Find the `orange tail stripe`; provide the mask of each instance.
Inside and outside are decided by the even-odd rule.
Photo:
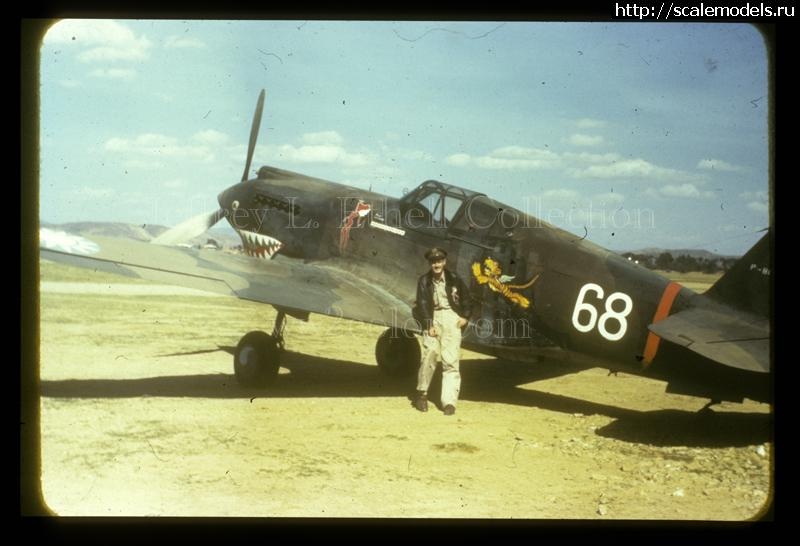
[[[665,288],[653,318],[652,323],[656,323],[664,319],[668,316],[675,299],[682,287],[678,282],[670,282]],[[655,357],[658,349],[661,338],[652,332],[649,332],[646,342],[643,355],[643,361],[645,365],[649,365]]]

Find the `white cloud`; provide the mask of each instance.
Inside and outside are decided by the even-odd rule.
[[[142,60],[148,58],[148,50],[151,46],[150,40],[143,36],[138,36],[128,27],[115,21],[107,20],[63,20],[51,27],[44,39],[45,44],[53,44],[70,45],[85,48],[78,55],[78,59],[84,62],[109,61],[127,61]]]
[[[135,155],[149,159],[154,157],[169,158],[182,158],[197,159],[203,161],[210,161],[214,159],[214,148],[205,143],[195,144],[182,144],[175,138],[160,134],[146,133],[131,139],[113,137],[104,143],[104,149],[111,152]]]
[[[556,189],[552,190],[548,190],[543,193],[542,196],[547,199],[554,199],[573,200],[579,198],[579,193],[575,191],[571,190],[563,189]]]
[[[417,150],[401,150],[401,159],[417,160],[424,161],[434,161],[434,156],[428,152]]]
[[[713,192],[707,191],[702,192],[693,184],[685,183],[680,185],[669,185],[663,186],[660,190],[661,194],[668,197],[693,198],[709,198],[714,196]]]
[[[210,129],[193,134],[192,139],[201,143],[211,145],[224,145],[229,139],[228,135],[224,133],[211,129]]]
[[[206,44],[197,38],[174,35],[166,37],[165,43],[165,47],[170,48],[207,48]]]
[[[582,232],[582,227],[587,227],[587,229],[598,228],[604,228],[609,226],[611,215],[601,210],[589,210],[582,208],[571,208],[563,212],[556,209],[550,209],[550,219],[554,221],[560,217],[564,219],[558,223],[566,229],[575,233]]]
[[[506,170],[530,170],[552,168],[556,167],[560,160],[557,154],[547,150],[517,146],[508,146],[494,150],[487,155],[475,157],[461,153],[450,155],[444,161],[449,164],[456,166],[465,166],[471,164],[483,169]]]
[[[323,131],[303,134],[299,145],[291,144],[256,146],[255,157],[278,159],[285,162],[303,164],[313,163],[334,164],[348,168],[355,168],[369,166],[371,170],[380,167],[379,154],[363,149],[356,150],[348,149],[344,144],[345,140],[337,131]],[[236,157],[239,162],[246,152],[246,147],[238,146],[227,147],[232,157]]]
[[[549,150],[525,147],[514,145],[499,148],[492,151],[490,155],[499,158],[517,159],[526,160],[558,160],[557,154]]]
[[[658,191],[651,187],[649,187],[643,191],[642,195],[649,198],[657,198],[662,196],[658,193]]]
[[[625,200],[625,196],[619,193],[612,192],[608,192],[595,195],[595,199],[605,204],[616,204],[621,203]]]
[[[621,156],[619,154],[613,153],[598,154],[586,152],[575,153],[573,152],[566,152],[562,154],[563,158],[571,161],[575,161],[583,163],[596,164],[609,164],[621,160]]]
[[[697,167],[698,169],[723,171],[728,172],[739,172],[744,170],[743,167],[731,164],[719,159],[703,159],[698,162]]]
[[[433,155],[425,151],[408,149],[404,148],[390,149],[386,148],[382,154],[391,159],[397,160],[420,161],[433,161],[434,159]]]
[[[370,156],[366,154],[349,152],[342,147],[337,145],[304,145],[297,147],[288,144],[277,147],[275,155],[283,160],[296,163],[334,163],[349,167],[355,167],[368,165],[373,163],[374,159]]]
[[[603,137],[598,135],[589,135],[577,133],[569,136],[565,141],[567,143],[576,146],[596,146],[602,144],[604,141]]]
[[[450,165],[461,167],[465,166],[469,164],[471,160],[471,156],[467,154],[463,153],[457,153],[446,157],[445,162]]]
[[[313,145],[341,145],[344,140],[338,132],[330,130],[332,131],[325,131],[303,134],[301,139],[304,144]]]
[[[233,144],[225,147],[225,152],[229,160],[235,165],[244,163],[247,153],[248,148],[247,144]],[[258,161],[265,161],[269,158],[274,158],[277,147],[272,145],[257,144],[254,151],[254,165]]]
[[[586,168],[573,170],[572,174],[578,178],[593,178],[606,179],[629,178],[645,178],[670,181],[700,181],[700,176],[675,169],[660,167],[640,158],[620,160],[611,163],[599,165],[592,165]]]
[[[95,77],[110,79],[120,79],[130,81],[136,77],[136,71],[131,69],[119,69],[115,68],[113,69],[95,69],[90,74]]]
[[[257,146],[255,156],[265,158],[278,159],[289,163],[308,164],[313,163],[334,164],[344,168],[344,174],[351,173],[360,176],[364,173],[358,169],[369,166],[369,176],[378,177],[391,177],[401,172],[393,165],[405,161],[434,161],[435,157],[426,151],[388,146],[382,143],[377,143],[379,149],[374,151],[366,148],[353,149],[346,144],[344,137],[336,131],[329,130],[302,134],[299,143]],[[227,147],[232,157],[236,157],[239,162],[246,152],[246,148],[238,146]]]
[[[589,118],[581,118],[576,121],[575,124],[578,128],[583,129],[595,129],[604,127],[607,123],[605,121]]]
[[[136,148],[150,147],[154,147],[171,144],[175,142],[174,138],[158,134],[147,133],[140,135],[134,140],[123,139],[114,137],[110,139],[104,144],[104,149],[112,151],[131,151]]]
[[[602,154],[583,152],[579,153],[565,152],[561,157],[571,163],[578,164],[577,166],[565,169],[568,173],[577,178],[619,179],[630,178],[648,178],[658,180],[681,182],[704,182],[704,176],[675,169],[661,167],[641,158],[634,158],[624,159],[619,153],[608,153]]]
[[[550,150],[513,145],[495,149],[486,155],[474,156],[464,153],[457,153],[445,157],[444,163],[458,167],[473,166],[486,169],[526,170],[549,169],[562,169],[564,173],[578,179],[650,179],[664,182],[701,184],[707,181],[707,175],[658,166],[642,158],[625,158],[617,153],[562,152],[558,153]]]
[[[71,79],[63,79],[58,82],[62,87],[69,88],[74,88],[79,87],[82,85],[80,81],[75,80]]]
[[[766,202],[768,201],[768,193],[764,191],[758,191],[754,192],[744,192],[739,194],[739,197],[747,201],[754,200]]]
[[[129,159],[122,162],[123,167],[132,169],[153,170],[162,168],[165,165],[159,161],[136,159]]]
[[[85,51],[78,55],[78,59],[84,62],[90,62],[101,61],[105,62],[112,61],[128,61],[141,60],[147,58],[147,55],[145,54],[146,48],[136,48],[132,49],[111,47],[99,47]]]
[[[600,178],[641,177],[648,177],[654,174],[658,168],[645,160],[641,159],[633,159],[629,160],[622,160],[605,165],[594,165],[587,168],[579,174],[582,176]]]
[[[163,183],[164,187],[169,188],[182,188],[187,186],[186,180],[178,178],[179,179],[172,179],[168,180]]]
[[[747,204],[747,208],[758,213],[767,213],[769,209],[769,194],[765,191],[747,191],[739,194],[739,197],[746,201],[750,201]]]
[[[94,199],[101,198],[105,198],[114,195],[114,191],[109,188],[99,187],[81,186],[72,191],[73,194],[82,197],[86,197]]]
[[[371,181],[372,176],[377,179],[386,178],[391,178],[400,174],[401,170],[397,168],[390,165],[376,165],[374,166],[370,166],[369,171],[369,176]]]

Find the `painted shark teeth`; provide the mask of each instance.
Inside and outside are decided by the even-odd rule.
[[[237,230],[243,243],[243,247],[247,255],[264,259],[270,259],[282,248],[283,244],[278,240],[266,235],[244,230]]]

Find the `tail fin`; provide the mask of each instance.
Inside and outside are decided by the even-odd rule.
[[[724,304],[765,317],[769,315],[771,298],[770,289],[770,283],[772,272],[772,242],[770,230],[724,275],[704,294]]]

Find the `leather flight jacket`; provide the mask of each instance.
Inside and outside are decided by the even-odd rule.
[[[432,325],[434,311],[433,276],[432,270],[427,273],[419,277],[417,286],[416,303],[413,309],[413,316],[424,330],[429,329]],[[448,302],[453,311],[463,318],[469,320],[471,313],[471,296],[464,282],[455,274],[444,268],[443,272]]]

